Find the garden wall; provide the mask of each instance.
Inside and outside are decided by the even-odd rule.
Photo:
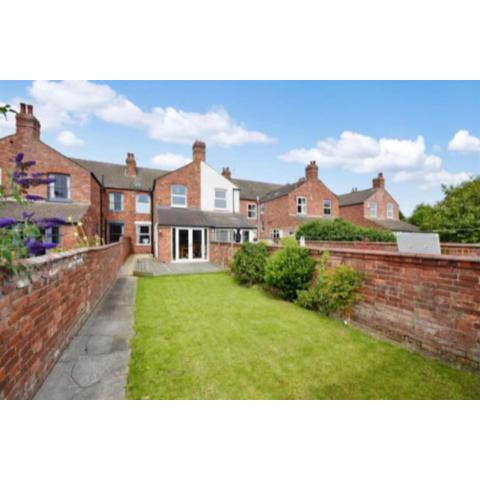
[[[331,256],[331,265],[348,264],[367,274],[363,290],[364,300],[355,307],[352,314],[352,321],[377,331],[396,340],[410,343],[417,347],[449,360],[461,363],[474,368],[480,368],[480,257],[470,257],[410,254],[350,249],[329,249]],[[311,256],[319,256],[324,248],[310,248]]]
[[[240,244],[238,244],[227,242],[218,242],[212,241],[209,245],[209,258],[212,263],[222,268],[228,268],[231,262],[236,251],[240,248]]]
[[[27,399],[32,397],[41,385],[64,349],[83,324],[99,300],[113,283],[120,267],[131,251],[130,239],[124,239],[119,243],[87,249],[81,249],[33,258],[25,261],[35,269],[31,281],[17,279],[0,285],[0,399]]]
[[[398,248],[396,243],[373,242],[357,241],[312,241],[310,240],[305,242],[307,246],[313,248],[341,248],[365,250],[385,251],[398,252]],[[442,242],[441,247],[442,254],[447,255],[473,256],[480,257],[480,244],[443,243]]]

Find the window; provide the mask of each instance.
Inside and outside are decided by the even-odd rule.
[[[147,246],[151,244],[151,224],[146,222],[142,223],[143,222],[136,222],[136,244],[139,245],[147,245]]]
[[[187,207],[187,188],[183,185],[172,185],[171,188],[171,206],[178,207]]]
[[[387,203],[387,218],[389,219],[393,219],[394,217],[394,205],[391,203]]]
[[[265,212],[265,204],[261,204],[260,207],[260,214],[264,214]]]
[[[369,217],[372,218],[376,218],[377,216],[377,204],[376,202],[372,202],[368,204],[369,212]]]
[[[49,243],[60,244],[60,227],[58,226],[53,226],[48,228],[47,228],[44,233],[44,237],[46,242]]]
[[[297,197],[297,213],[301,215],[306,215],[307,213],[307,201],[306,197]]]
[[[249,243],[250,239],[250,235],[249,230],[243,230],[242,233],[242,243]]]
[[[115,212],[122,212],[124,209],[124,197],[123,193],[119,192],[110,192],[109,195],[109,210]]]
[[[332,201],[330,200],[324,200],[323,203],[323,215],[326,216],[331,216],[332,212]]]
[[[119,241],[123,235],[124,224],[120,222],[109,222],[108,227],[108,239],[109,243],[113,243]]]
[[[66,200],[70,199],[70,176],[61,174],[50,174],[49,177],[54,179],[54,182],[50,183],[49,182],[48,195],[49,200]]]
[[[274,240],[279,240],[281,237],[281,230],[275,229],[274,228],[271,232],[271,238]]]
[[[247,217],[250,219],[256,219],[257,217],[257,205],[255,204],[248,204],[247,209]]]
[[[215,209],[226,209],[227,207],[227,190],[221,189],[215,189],[215,204],[214,202]]]
[[[216,229],[214,230],[213,231],[213,241],[219,242],[223,242],[228,243],[232,241],[233,237],[233,233],[231,230],[223,229]]]
[[[142,213],[149,214],[150,212],[150,195],[146,194],[137,194],[136,197],[136,213]]]

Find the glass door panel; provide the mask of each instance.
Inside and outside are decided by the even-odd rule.
[[[193,229],[192,232],[192,258],[195,259],[201,259],[203,258],[202,251],[202,230],[198,229]]]
[[[187,229],[178,229],[178,259],[182,260],[183,259],[189,259],[189,230]]]

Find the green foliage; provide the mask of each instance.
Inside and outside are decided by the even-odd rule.
[[[317,281],[315,285],[298,293],[297,304],[307,309],[317,311],[323,314],[328,315],[335,313],[345,316],[349,315],[354,304],[361,299],[360,290],[362,286],[364,278],[364,274],[347,265],[341,265],[327,270],[326,266],[329,256],[328,251],[322,255],[319,265]]]
[[[261,242],[257,243],[244,243],[235,254],[232,262],[231,269],[236,279],[243,284],[250,285],[263,282],[265,271],[265,267],[268,255],[268,248],[264,243]]]
[[[343,241],[361,241],[386,242],[395,242],[395,237],[391,231],[357,226],[342,219],[337,218],[333,220],[312,220],[301,225],[297,230],[296,235],[297,239],[303,236],[307,240]]]
[[[265,274],[265,283],[277,292],[283,298],[289,300],[294,300],[297,296],[297,291],[305,289],[310,282],[315,268],[315,261],[310,257],[308,249],[300,247],[294,241],[284,242],[280,249],[267,259]]]
[[[446,242],[476,243],[480,242],[480,177],[464,182],[456,187],[450,186],[443,186],[444,199],[432,206],[423,204],[417,206],[409,220],[423,231],[437,232],[440,236],[441,240]]]

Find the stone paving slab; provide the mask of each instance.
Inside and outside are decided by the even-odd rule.
[[[136,265],[134,271],[134,275],[141,276],[156,276],[173,275],[186,274],[209,273],[222,271],[222,269],[209,262],[193,262],[163,263],[156,261],[152,258],[141,258],[136,260]]]
[[[130,352],[129,343],[133,333],[135,293],[137,278],[130,276],[119,276],[110,290],[97,306],[85,324],[68,346],[36,395],[34,399],[124,399],[127,377]]]

